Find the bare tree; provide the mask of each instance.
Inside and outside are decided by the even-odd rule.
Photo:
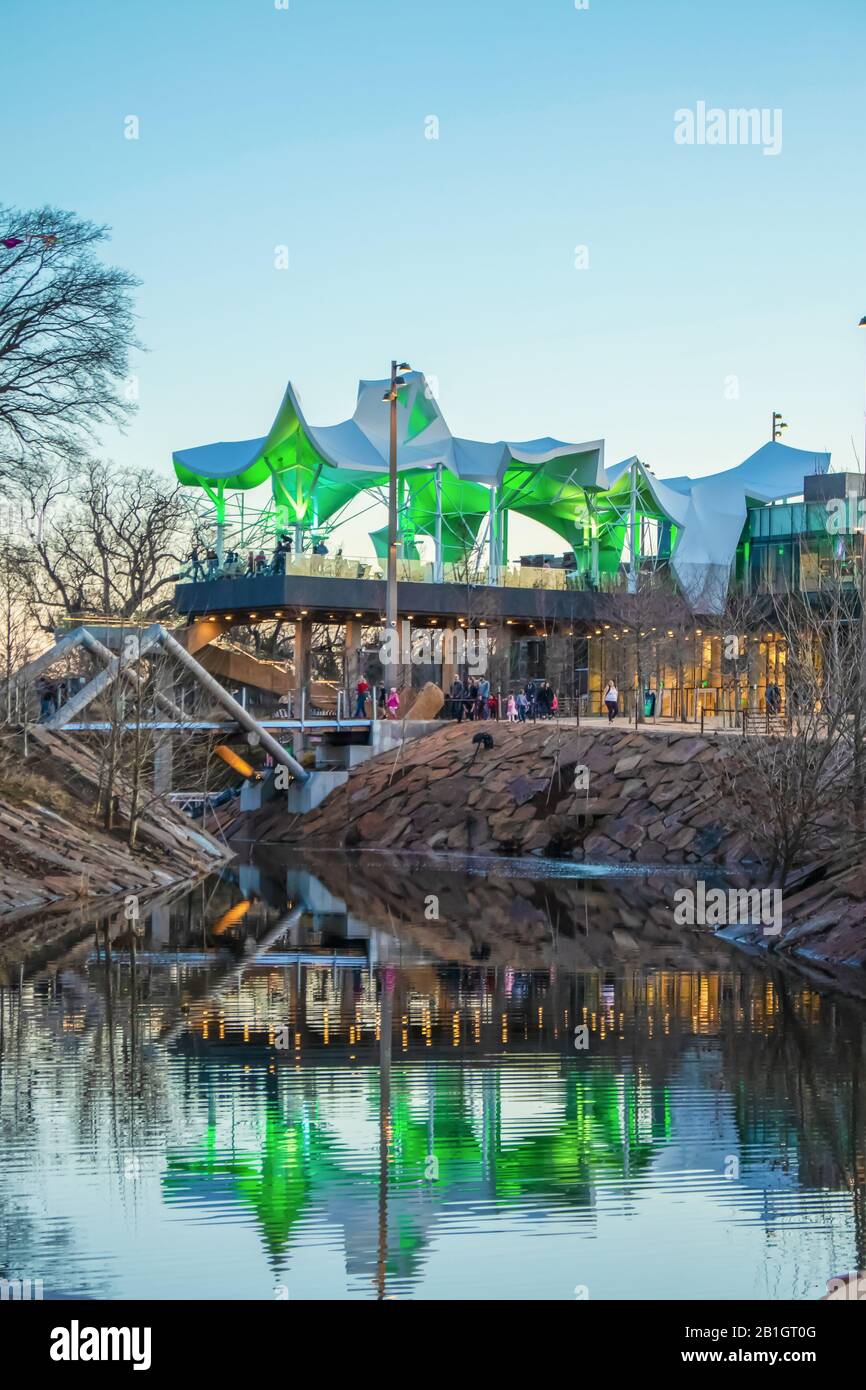
[[[27,574],[27,553],[25,547],[7,537],[0,540],[0,672],[5,690],[5,718],[8,724],[12,720],[13,674],[36,654],[38,646],[38,634],[30,618],[28,605],[29,589]]]
[[[725,785],[737,805],[743,829],[764,848],[772,874],[781,886],[807,850],[813,854],[862,845],[863,827],[851,813],[862,793],[864,716],[860,645],[862,626],[856,606],[860,595],[833,579],[811,601],[795,591],[780,592],[773,597],[774,616],[786,637],[786,684],[788,700],[788,731],[775,736],[763,730],[760,723],[745,726],[744,736],[732,740],[724,766]]]
[[[88,458],[78,473],[60,477],[40,468],[24,470],[15,481],[15,491],[22,499],[29,532],[29,564],[33,609],[40,626],[49,632],[55,628],[58,611],[69,617],[89,613],[126,619],[156,620],[170,612],[173,587],[189,547],[194,522],[192,509],[182,488],[145,470],[115,468]]]
[[[122,422],[135,406],[124,395],[122,383],[128,375],[130,350],[135,346],[132,292],[139,282],[128,272],[102,263],[95,251],[108,238],[108,230],[67,211],[49,206],[24,212],[0,205],[0,220],[5,244],[0,246],[0,475],[14,470],[24,457],[64,455],[80,446],[84,433],[105,422]]]

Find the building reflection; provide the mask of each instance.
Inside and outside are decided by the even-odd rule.
[[[241,1212],[256,1225],[274,1280],[290,1278],[295,1241],[314,1213],[341,1232],[348,1278],[380,1298],[412,1290],[444,1214],[542,1205],[592,1229],[600,1202],[613,1187],[626,1205],[650,1200],[646,1179],[674,1150],[696,1170],[718,1170],[721,1155],[736,1154],[741,1169],[738,1190],[762,1193],[764,1225],[772,1230],[780,1194],[806,1188],[848,1194],[859,1265],[866,1259],[863,1216],[866,1147],[858,1068],[864,1042],[862,1013],[776,971],[743,968],[713,941],[661,939],[616,961],[609,956],[608,918],[628,922],[652,903],[645,883],[591,888],[584,882],[509,890],[537,910],[543,949],[530,936],[513,947],[514,964],[504,963],[488,922],[501,910],[501,885],[473,884],[464,920],[450,919],[447,942],[465,940],[463,959],[434,955],[432,930],[393,905],[416,900],[418,885],[391,881],[377,899],[368,883],[366,917],[319,878],[295,869],[250,883],[226,878],[158,910],[137,935],[107,923],[52,965],[0,991],[0,1078],[15,1077],[0,1090],[1,1131],[45,1142],[38,1109],[20,1100],[43,1072],[51,1041],[63,1049],[64,1091],[52,1100],[82,1132],[98,1132],[116,1171],[156,1134],[165,1157],[160,1186],[165,1207],[191,1219]],[[707,1132],[687,1130],[678,1099],[686,1083],[715,1107]],[[578,895],[603,898],[596,918],[575,905]],[[597,963],[574,969],[575,951]]]

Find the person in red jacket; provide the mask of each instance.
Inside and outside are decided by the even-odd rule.
[[[369,690],[369,685],[363,675],[357,683],[356,692],[356,706],[353,718],[367,718],[366,706]]]

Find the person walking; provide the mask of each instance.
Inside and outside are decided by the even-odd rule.
[[[396,687],[392,687],[386,701],[387,717],[390,719],[397,720],[399,711],[399,697]]]
[[[479,717],[484,720],[488,719],[489,715],[490,683],[486,677],[480,682],[479,689]]]
[[[514,694],[512,692],[508,697],[506,709],[507,722],[516,722],[518,718],[517,705]]]
[[[367,718],[366,703],[368,696],[370,687],[363,675],[359,680],[356,687],[356,702],[354,718]]]
[[[464,705],[463,701],[464,693],[463,683],[459,676],[452,681],[450,692],[451,710],[451,717],[458,722],[462,722],[464,711]]]
[[[527,699],[524,691],[518,691],[515,702],[516,703],[518,720],[522,723],[526,721],[527,711]]]
[[[604,702],[607,708],[609,723],[612,723],[618,712],[618,691],[614,682],[611,679],[608,683],[604,693]]]

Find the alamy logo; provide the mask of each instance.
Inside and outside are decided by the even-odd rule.
[[[697,880],[696,889],[677,889],[674,894],[674,920],[677,925],[704,925],[716,927],[737,924],[762,925],[764,936],[778,936],[782,928],[782,893],[780,889],[735,889],[707,888],[703,880]]]
[[[44,1284],[41,1278],[33,1280],[29,1278],[23,1279],[12,1279],[0,1278],[0,1301],[41,1301],[44,1297]]]
[[[50,1358],[55,1361],[119,1361],[132,1362],[134,1371],[147,1370],[151,1367],[151,1328],[105,1327],[80,1326],[78,1320],[72,1320],[70,1327],[55,1327],[51,1333]]]
[[[399,629],[387,628],[379,649],[379,658],[384,666],[419,665],[443,665],[466,666],[470,675],[479,676],[486,672],[488,659],[488,634],[486,629],[455,629],[417,630],[413,633],[409,621],[403,620]]]
[[[762,146],[764,156],[776,156],[782,152],[782,110],[778,108],[742,108],[726,109],[707,106],[706,101],[697,101],[695,110],[680,107],[674,114],[674,141],[681,145],[743,145]]]
[[[829,499],[826,504],[825,528],[830,535],[862,533],[866,528],[866,496],[849,491],[844,498]]]

